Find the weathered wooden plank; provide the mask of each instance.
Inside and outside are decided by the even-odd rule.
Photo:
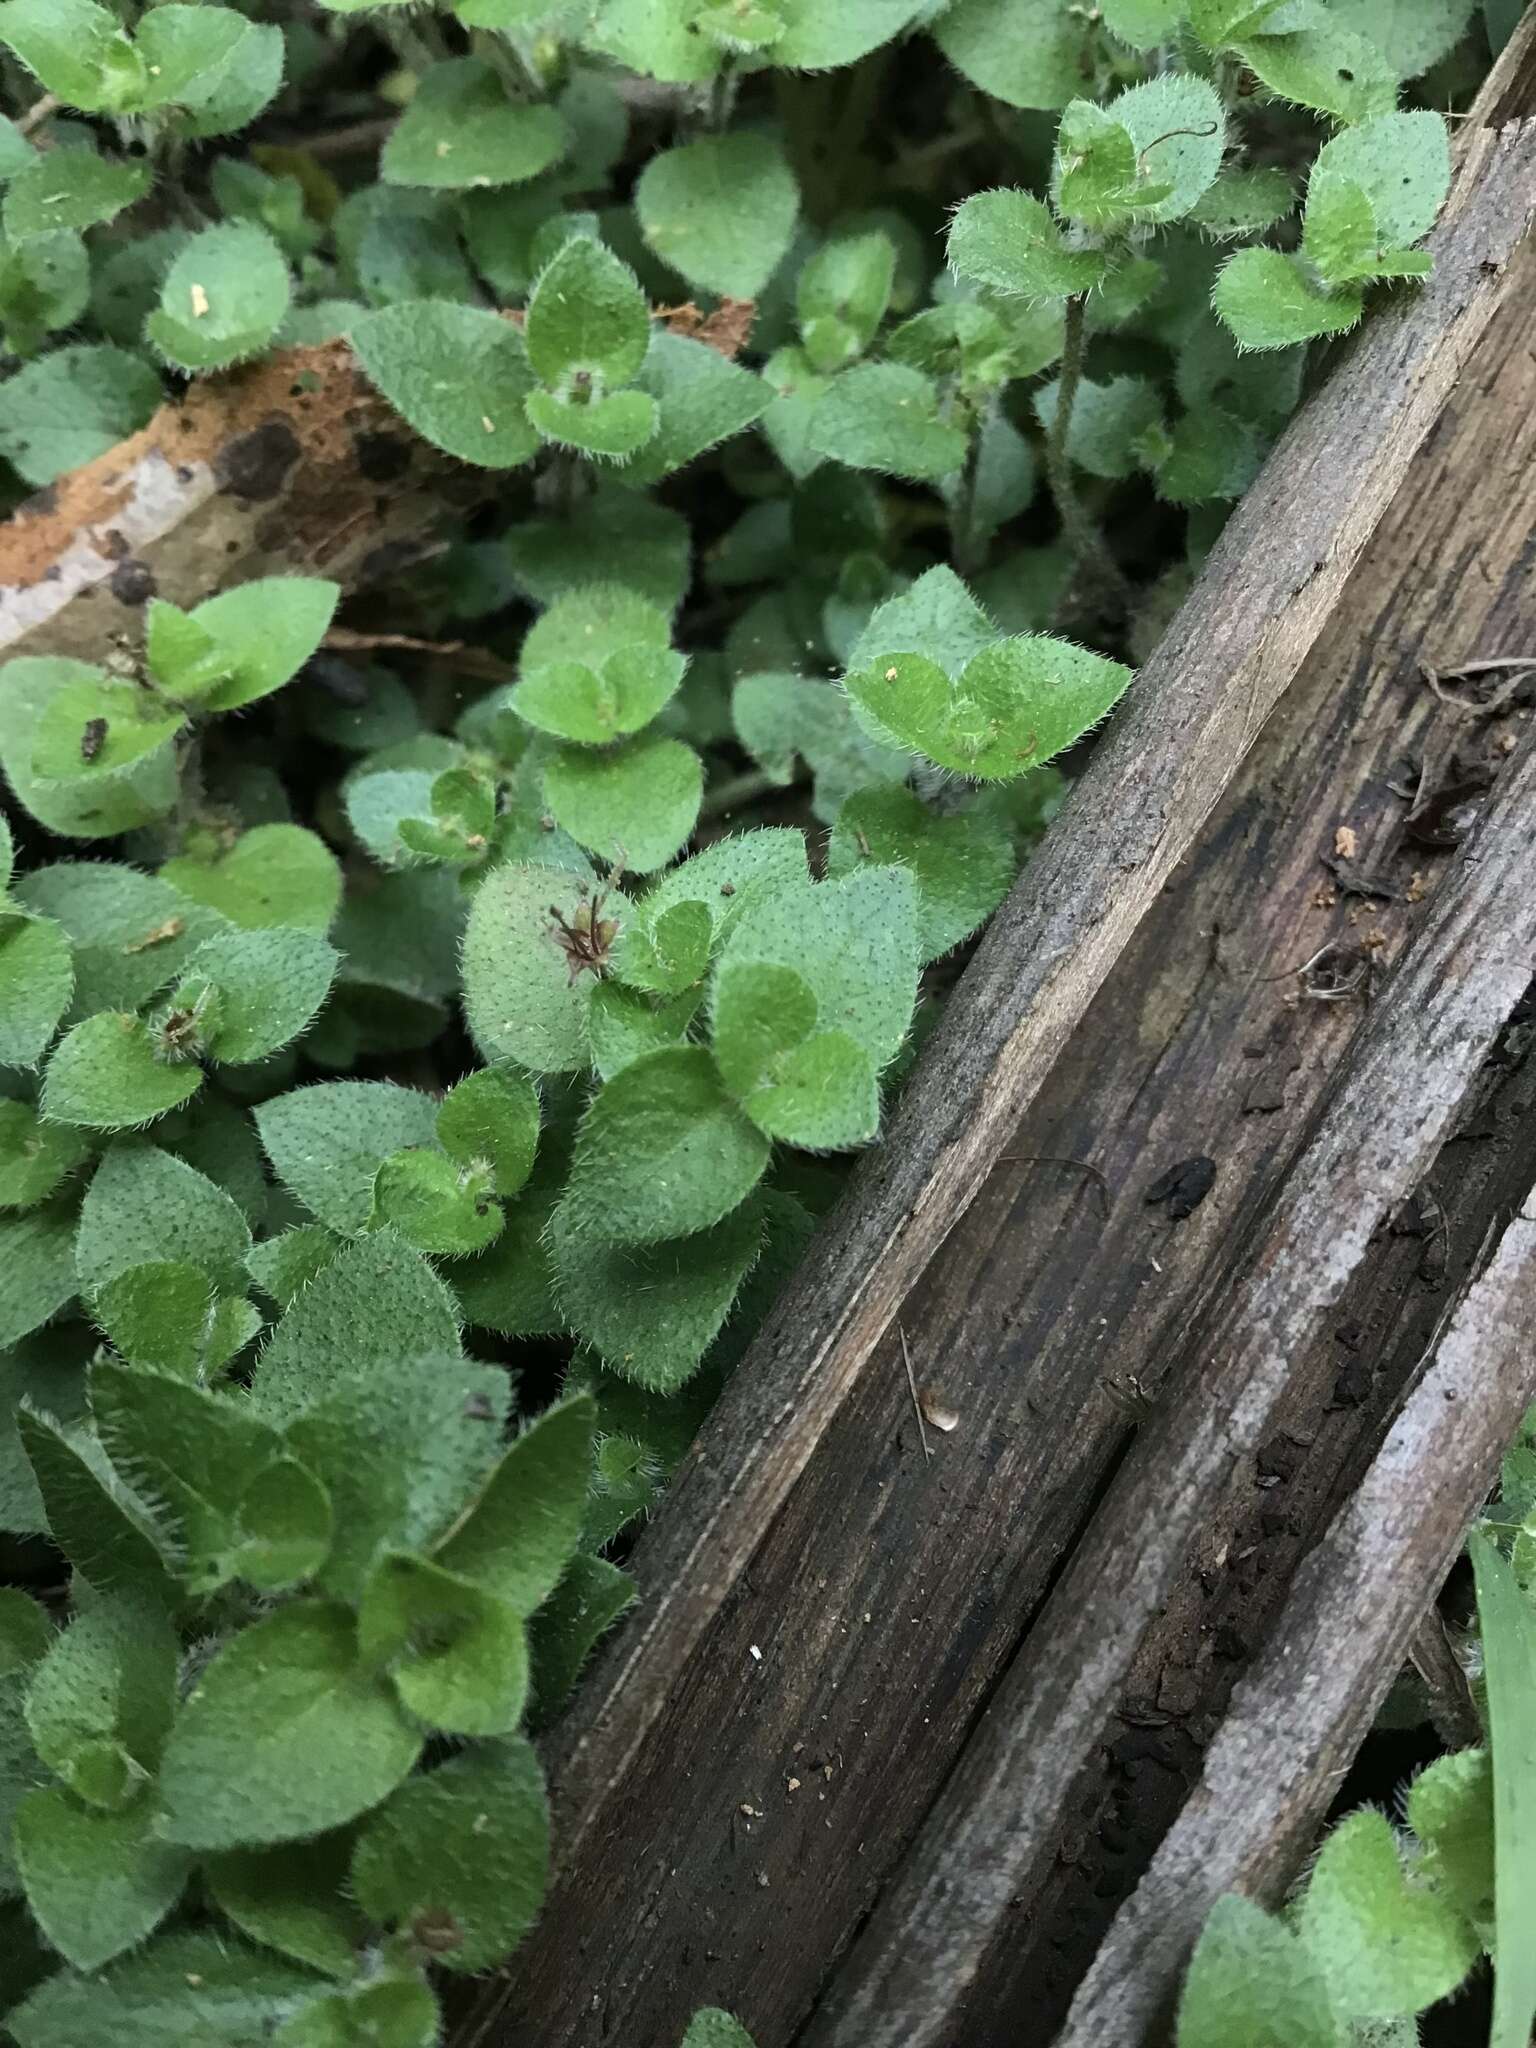
[[[1118,1196],[1108,1227],[1082,1177],[1052,1166],[1003,1168],[905,1320],[921,1377],[939,1376],[965,1419],[922,1465],[894,1341],[855,1382],[801,1486],[746,1574],[719,1562],[731,1594],[628,1777],[598,1791],[599,1830],[588,1853],[569,1859],[544,1933],[517,1962],[518,2018],[542,2040],[671,2040],[691,1999],[735,2003],[771,2047],[783,2040],[938,1784],[1127,1427],[1095,1385],[1101,1369],[1142,1369],[1161,1327],[1190,1313],[1219,1237],[1251,1212],[1294,1138],[1297,1119],[1359,1012],[1350,1004],[1302,1011],[1303,1064],[1278,1114],[1243,1117],[1229,1096],[1242,1042],[1267,1036],[1283,994],[1261,978],[1302,958],[1346,918],[1314,906],[1318,818],[1354,818],[1367,859],[1402,807],[1368,780],[1424,737],[1435,708],[1411,676],[1414,650],[1440,662],[1500,647],[1483,629],[1512,630],[1497,598],[1531,525],[1529,447],[1519,459],[1530,387],[1497,436],[1440,435],[1449,452],[1422,463],[1371,579],[1338,608],[1305,704],[1255,770],[1206,851],[1227,864],[1159,905],[1129,985],[1078,1038],[1017,1149],[1090,1158],[1107,1169]],[[728,1410],[703,1450],[739,1443],[741,1458],[718,1475],[719,1501],[756,1487],[755,1461],[774,1466],[767,1498],[779,1487],[781,1372],[764,1407]],[[1174,1230],[1140,1203],[1156,1168],[1203,1146],[1219,1114],[1223,1176],[1204,1210]],[[608,1754],[632,1756],[640,1736],[627,1695],[602,1690],[619,1719]],[[1518,381],[1533,302],[1525,299],[1498,361]],[[1467,484],[1510,454],[1510,470],[1485,502],[1474,504]],[[568,1844],[569,1779],[557,1751],[557,1821]],[[1466,580],[1455,644],[1445,643],[1447,593]],[[1391,951],[1416,912],[1403,905],[1383,915]],[[652,1541],[647,1580],[653,1586],[667,1560]],[[1289,778],[1282,805],[1268,805],[1275,778]],[[1422,501],[1449,474],[1435,514]],[[865,1184],[878,1206],[880,1163]]]
[[[1227,1890],[1273,1900],[1282,1893],[1400,1664],[1403,1646],[1460,1548],[1468,1522],[1496,1476],[1500,1457],[1536,1391],[1536,1216],[1522,1212],[1507,1228],[1487,1273],[1472,1287],[1354,1498],[1300,1572],[1274,1638],[1238,1692],[1208,1754],[1203,1779],[1098,1953],[1057,2040],[1057,2048],[1138,2048],[1168,1999],[1211,1905]]]
[[[363,378],[344,342],[285,351],[260,364],[193,384],[182,399],[166,403],[143,431],[35,495],[0,527],[0,652],[99,659],[107,636],[132,625],[150,595],[190,604],[237,582],[277,572],[323,574],[349,584],[377,581],[425,553],[459,507],[485,493],[485,474],[467,471],[415,436]]]
[[[1371,1236],[1429,1167],[1497,1034],[1536,973],[1536,891],[1528,886],[1536,851],[1536,744],[1529,735],[1332,1090],[1237,1279],[1198,1338],[1202,1369],[1174,1407],[1144,1429],[912,1849],[805,2036],[806,2048],[926,2048],[947,2038],[959,1998],[976,1973],[1027,1872],[1047,1851],[1062,1818],[1062,1805],[1124,1687],[1139,1645],[1184,1560],[1210,1497],[1267,1436],[1293,1360],[1314,1337],[1365,1254]]]

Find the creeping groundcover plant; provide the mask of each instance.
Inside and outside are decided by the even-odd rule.
[[[474,487],[389,589],[348,594],[316,574],[233,581],[210,551],[120,580],[97,645],[57,657],[40,634],[0,671],[0,1528],[0,2011],[19,2048],[180,2048],[188,2042],[424,2048],[439,2038],[441,1977],[500,1964],[538,1915],[551,1849],[536,1735],[630,1597],[624,1550],[858,1150],[876,1140],[921,1028],[1060,799],[1063,757],[1104,720],[1326,351],[1375,302],[1413,287],[1449,176],[1443,107],[1467,96],[1489,45],[1470,0],[427,0],[0,1],[0,448],[8,506],[284,349],[299,379],[345,357]],[[691,2048],[733,2048],[741,2029],[706,2012]]]

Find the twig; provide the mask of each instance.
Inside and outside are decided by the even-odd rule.
[[[56,95],[46,92],[17,120],[16,126],[20,135],[28,137],[57,111],[60,103]]]
[[[914,1413],[917,1423],[919,1437],[925,1457],[931,1461],[933,1453],[928,1439],[904,1326],[898,1323],[898,1332]]]
[[[785,792],[794,786],[794,781],[786,783],[761,770],[749,770],[723,780],[704,795],[700,810],[700,819],[727,815],[766,795]]]
[[[1469,662],[1448,671],[1439,671],[1427,663],[1420,664],[1421,677],[1438,701],[1461,717],[1482,719],[1497,716],[1536,671],[1536,657],[1501,657]],[[1454,695],[1444,688],[1444,682],[1469,679],[1500,670],[1517,671],[1483,702],[1470,702]]]
[[[516,666],[484,649],[472,647],[461,641],[438,642],[398,633],[364,633],[345,628],[332,628],[321,643],[328,651],[340,653],[366,653],[378,651],[402,651],[428,654],[463,672],[499,682],[512,680]]]
[[[1001,1154],[998,1163],[1045,1163],[1071,1167],[1089,1176],[1095,1185],[1102,1201],[1105,1218],[1109,1217],[1112,1205],[1112,1195],[1107,1177],[1101,1170],[1087,1162],[1060,1155],[1037,1155]]]
[[[367,118],[328,132],[296,139],[288,146],[302,150],[317,159],[360,153],[386,140],[398,122],[398,114]]]

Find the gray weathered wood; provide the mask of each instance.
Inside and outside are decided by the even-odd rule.
[[[998,1691],[920,1837],[805,2035],[806,2048],[926,2048],[945,2039],[958,1998],[974,1976],[1020,1881],[1060,1824],[1063,1801],[1121,1691],[1141,1640],[1193,1540],[1208,1502],[1236,1462],[1263,1442],[1290,1368],[1360,1263],[1374,1230],[1424,1175],[1502,1025],[1536,974],[1536,746],[1528,739],[1337,1084],[1305,1152],[1282,1188],[1250,1263],[1202,1338],[1203,1369],[1176,1407],[1145,1428],[1029,1639],[1028,1653]]]
[[[1212,1903],[1232,1889],[1272,1901],[1282,1892],[1332,1798],[1338,1781],[1399,1668],[1403,1645],[1459,1550],[1471,1514],[1496,1477],[1500,1457],[1536,1392],[1536,1216],[1522,1213],[1509,1226],[1485,1275],[1472,1287],[1357,1493],[1321,1546],[1304,1563],[1273,1641],[1240,1688],[1208,1755],[1202,1780],[1094,1959],[1056,2048],[1137,2048],[1166,2003]]]
[[[676,1653],[664,1713],[642,1753],[630,1695],[600,1684],[554,1748],[556,1823],[564,1860],[545,1925],[513,1963],[514,2003],[498,2026],[492,2000],[466,2038],[671,2044],[701,1999],[736,2005],[768,2048],[779,2048],[944,1776],[993,1675],[1010,1654],[1127,1427],[1096,1385],[1099,1372],[1140,1373],[1231,1267],[1223,1248],[1282,1170],[1299,1122],[1360,1013],[1358,1002],[1299,1011],[1297,1071],[1278,1114],[1243,1116],[1231,1093],[1240,1050],[1282,1017],[1282,969],[1352,928],[1345,907],[1312,906],[1333,822],[1352,819],[1372,861],[1403,807],[1380,786],[1403,750],[1428,748],[1435,707],[1413,676],[1413,661],[1519,648],[1517,617],[1502,600],[1531,522],[1529,274],[1495,363],[1479,355],[1473,384],[1443,394],[1437,449],[1425,452],[1366,583],[1335,604],[1301,704],[1257,755],[1196,863],[1180,869],[1092,1028],[1076,1033],[1017,1149],[1092,1159],[1111,1175],[1111,1217],[1079,1174],[1026,1160],[976,1177],[986,1194],[902,1314],[919,1370],[964,1411],[960,1429],[920,1459],[894,1334],[828,1417],[805,1481],[765,1537],[763,1522],[788,1481],[778,1468],[786,1368],[755,1356],[701,1449],[691,1508],[675,1494],[639,1559],[649,1593],[723,1503],[736,1553],[703,1559],[714,1620],[681,1610],[685,1640],[656,1650],[652,1673]],[[1197,1218],[1173,1230],[1141,1207],[1142,1188],[1170,1158],[1208,1147],[1223,1160],[1219,1186]],[[622,1766],[605,1786],[565,1766],[596,1715],[612,1709],[617,1727],[598,1733]],[[947,1065],[930,1067],[928,1112],[949,1116],[948,1089],[985,1090],[951,1044]],[[1389,959],[1425,906],[1380,913]],[[591,1794],[600,1825],[575,1854],[567,1819]],[[884,1164],[865,1175],[865,1198],[881,1211]],[[665,1548],[670,1517],[687,1508],[683,1548]],[[756,1407],[744,1375],[768,1372],[768,1400]],[[1475,430],[1503,393],[1507,426]],[[1014,972],[1033,974],[1016,927]],[[998,960],[986,1002],[1007,996]],[[1055,888],[1072,882],[1070,857],[1052,870]],[[961,1031],[989,1030],[984,1002]],[[1089,834],[1075,857],[1098,858]]]
[[[999,914],[966,974],[882,1145],[817,1240],[726,1395],[637,1562],[647,1596],[555,1750],[561,1775],[564,1854],[576,1854],[700,1638],[885,1330],[915,1275],[961,1214],[1131,934],[1185,852],[1336,605],[1347,577],[1501,300],[1507,263],[1536,213],[1536,130],[1517,124],[1502,133],[1473,126],[1451,200],[1433,239],[1437,273],[1427,289],[1375,321],[1288,432],[1231,523],[1191,597],[1142,674],[1127,711],[1074,791],[1067,810]]]

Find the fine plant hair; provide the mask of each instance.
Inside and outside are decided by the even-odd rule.
[[[290,374],[301,393],[345,363],[388,408],[401,475],[446,477],[441,524],[386,586],[357,590],[328,554],[281,575],[227,576],[177,537],[68,657],[40,634],[0,668],[0,1516],[13,1583],[0,1590],[0,2015],[19,2048],[275,2043],[280,2048],[430,2048],[445,1981],[504,1965],[541,1910],[552,1848],[535,1747],[633,1596],[626,1551],[858,1154],[871,1144],[960,963],[1059,806],[1073,749],[1092,741],[1337,338],[1420,279],[1450,173],[1444,108],[1471,97],[1504,10],[1458,0],[760,0],[0,0],[0,483],[11,511],[141,432]],[[1326,1845],[1306,1897],[1346,1855],[1399,1856],[1379,1815]],[[705,2010],[687,2048],[751,2048],[735,2019]],[[1471,1938],[1441,1930],[1434,1989]],[[359,476],[359,517],[403,485]],[[1215,2047],[1193,1992],[1184,2048]],[[1231,1938],[1288,1957],[1250,1915]]]

